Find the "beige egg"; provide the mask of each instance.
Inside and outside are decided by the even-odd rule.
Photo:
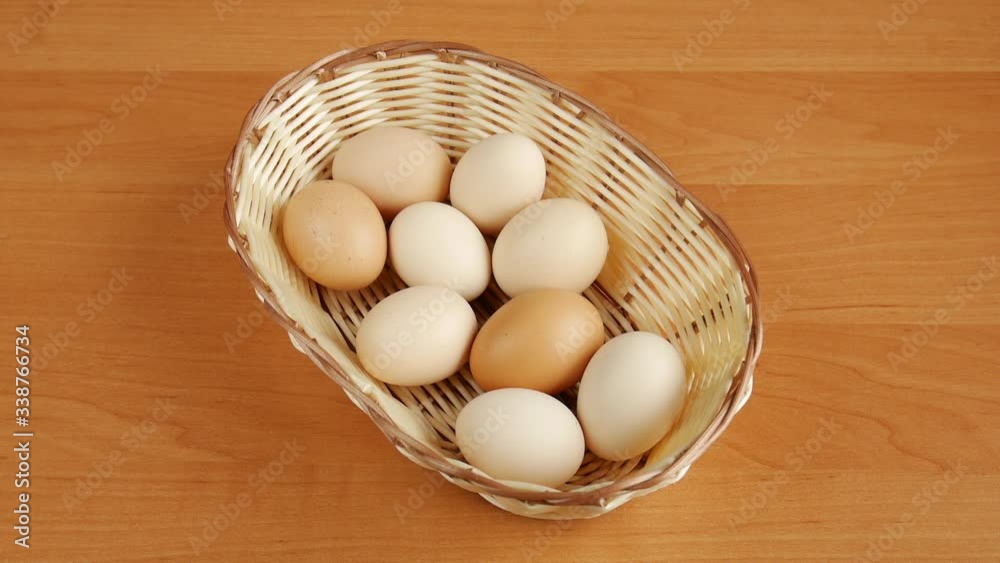
[[[579,381],[591,357],[604,342],[604,329],[600,314],[594,305],[580,294],[565,290],[544,289],[527,293],[514,298],[497,310],[485,323],[475,339],[470,356],[470,368],[474,378],[484,390],[515,387],[526,388],[553,394],[563,391]]]
[[[471,307],[459,294],[448,288],[437,286],[417,286],[401,290],[383,299],[368,312],[359,326],[356,341],[356,349],[359,360],[366,371],[385,383],[410,386],[430,384],[447,378],[459,370],[467,361],[470,349],[478,329],[477,319]]]
[[[585,451],[584,438],[578,421],[567,407],[553,397],[540,392],[527,389],[501,389],[478,395],[462,409],[456,420],[456,438],[462,454],[469,463],[494,478],[557,487],[572,478],[581,465]]]
[[[577,403],[577,414],[584,431],[588,449],[606,460],[619,461],[639,456],[654,446],[667,434],[683,408],[686,395],[685,368],[681,356],[671,344],[659,335],[645,332],[629,332],[611,339],[594,354],[586,368],[578,390]]]
[[[603,268],[609,248],[606,230],[599,214],[587,204],[577,200],[562,198],[552,198],[537,202],[518,212],[503,229],[496,240],[492,255],[493,271],[497,283],[504,292],[513,297],[529,291],[544,288],[555,288],[581,292],[593,283]]]
[[[327,287],[337,290],[358,290],[370,284],[381,274],[386,261],[387,241],[385,225],[375,205],[361,190],[344,182],[324,180],[314,182],[298,190],[284,207],[281,220],[282,234],[285,246],[294,263],[310,278]]]
[[[485,235],[496,236],[508,221],[523,208],[541,199],[545,187],[546,173],[544,156],[538,146],[529,137],[516,133],[501,133],[489,137],[471,147],[460,159],[451,178],[450,193],[451,203],[469,217]]]
[[[450,160],[440,145],[425,133],[413,129],[391,126],[378,126],[367,130],[343,142],[333,159],[332,168],[332,177],[356,186],[369,196],[387,221],[408,205],[423,201],[444,201],[447,197],[451,172]]]
[[[454,290],[467,300],[476,299],[486,288],[491,278],[491,265],[489,249],[484,237],[473,223],[457,209],[444,203],[434,202],[421,202],[410,206],[399,213],[389,228],[389,260],[397,274],[409,285],[443,285]]]

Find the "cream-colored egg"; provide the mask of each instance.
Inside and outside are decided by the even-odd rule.
[[[496,236],[513,216],[523,208],[541,199],[544,189],[546,174],[544,156],[536,144],[528,137],[515,133],[502,133],[491,136],[471,147],[458,162],[451,180],[450,192],[451,203],[469,217],[485,235]]]
[[[412,129],[390,126],[379,126],[367,130],[345,141],[334,156],[332,167],[332,177],[356,186],[369,196],[387,221],[408,205],[422,201],[443,201],[447,197],[451,172],[450,160],[440,145],[425,133]]]
[[[284,207],[281,220],[282,237],[286,248],[292,259],[308,277],[334,290],[358,290],[372,283],[383,270],[386,257],[386,230],[380,214],[371,200],[360,189],[342,182],[325,180],[312,183],[298,190]]]
[[[512,297],[535,289],[552,288],[581,292],[594,282],[604,265],[609,248],[606,230],[598,213],[587,204],[573,199],[553,198],[536,202],[516,214],[500,233],[494,246],[492,259],[494,276],[501,289]]]
[[[640,455],[651,448],[667,434],[683,407],[686,394],[685,370],[681,356],[669,342],[658,335],[645,332],[629,332],[611,339],[594,354],[586,368],[580,384],[577,400],[577,414],[584,431],[588,448],[602,458],[615,461],[626,460]]]
[[[407,386],[424,385],[443,380],[457,372],[466,362],[478,328],[476,317],[471,307],[459,294],[448,288],[439,286],[417,286],[401,290],[383,299],[370,310],[359,326],[356,342],[357,354],[362,365],[371,375],[386,383]]]
[[[489,248],[484,238],[472,221],[455,208],[443,203],[433,202],[420,202],[406,208],[395,217],[389,230],[389,258],[393,268],[408,285],[442,285],[454,290],[467,300],[476,299],[486,288],[491,278],[491,264]]]
[[[527,389],[509,388],[487,392],[470,401],[460,412],[456,421],[456,436],[462,454],[469,463],[494,478],[557,487],[571,479],[581,465],[585,451],[584,438],[578,421],[567,407],[554,398],[542,392]]]

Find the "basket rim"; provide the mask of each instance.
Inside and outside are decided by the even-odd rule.
[[[224,171],[226,194],[223,215],[229,243],[269,316],[288,332],[294,346],[321,368],[376,425],[397,449],[420,460],[418,464],[434,469],[450,479],[460,479],[476,485],[475,492],[556,506],[605,506],[609,498],[653,488],[680,478],[697,458],[716,440],[748,399],[752,389],[753,372],[762,348],[763,334],[758,283],[755,271],[746,252],[724,220],[683,187],[666,164],[649,149],[588,100],[547,79],[536,71],[514,61],[486,53],[470,45],[444,41],[394,40],[359,48],[337,51],[279,79],[250,109],[243,120],[237,141],[227,160]],[[434,54],[445,60],[471,59],[499,68],[550,92],[554,101],[567,100],[610,132],[675,189],[679,205],[689,201],[706,220],[706,226],[718,237],[737,264],[747,293],[747,302],[751,310],[751,326],[746,354],[715,416],[702,432],[667,465],[655,471],[639,471],[590,490],[541,492],[523,490],[469,469],[459,468],[439,452],[402,431],[379,404],[355,384],[337,362],[298,326],[282,309],[269,285],[253,267],[248,239],[238,230],[235,206],[238,191],[235,180],[244,149],[261,138],[256,129],[258,122],[310,78],[330,79],[347,66],[410,54]]]

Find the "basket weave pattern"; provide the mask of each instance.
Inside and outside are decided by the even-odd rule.
[[[459,44],[400,41],[336,53],[280,80],[247,116],[226,169],[227,199],[224,214],[230,242],[265,308],[289,334],[293,345],[331,377],[406,457],[508,511],[530,517],[560,519],[594,517],[680,479],[694,460],[718,437],[750,395],[753,368],[763,343],[756,280],[745,253],[725,224],[681,187],[667,167],[598,108],[520,65]],[[368,288],[351,292],[332,291],[312,283],[291,261],[280,240],[280,211],[292,193],[315,179],[328,178],[331,160],[341,142],[364,130],[385,123],[422,130],[440,143],[454,163],[473,144],[496,132],[513,131],[532,137],[545,155],[548,176],[545,197],[570,197],[590,203],[604,219],[611,248],[599,280],[583,294],[600,309],[608,337],[634,330],[652,331],[668,338],[685,357],[689,387],[685,408],[670,435],[643,457],[615,463],[588,454],[575,478],[558,489],[495,480],[465,463],[455,442],[454,422],[462,406],[481,392],[467,369],[440,383],[414,388],[388,386],[368,376],[353,353],[358,325],[371,306],[406,285],[389,268]],[[507,299],[494,282],[483,296],[472,303],[481,323]],[[572,390],[562,397],[571,407],[575,399]]]

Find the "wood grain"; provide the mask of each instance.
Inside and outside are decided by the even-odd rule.
[[[892,18],[893,2],[800,3],[791,0],[711,1],[564,1],[565,19],[559,19],[559,2],[401,0],[400,11],[365,42],[407,37],[461,41],[522,62],[593,100],[663,157],[686,185],[730,223],[754,259],[763,291],[767,334],[753,397],[732,426],[680,483],[598,519],[559,525],[513,517],[430,475],[401,457],[337,388],[291,348],[283,331],[259,316],[256,301],[224,240],[219,190],[213,185],[246,110],[278,77],[342,46],[389,2],[238,2],[220,18],[212,1],[70,1],[30,40],[0,51],[0,164],[7,180],[0,185],[1,333],[28,322],[36,355],[51,341],[65,343],[42,370],[36,364],[32,401],[31,551],[13,546],[13,437],[0,450],[1,555],[11,561],[641,561],[1000,560],[1000,280],[984,264],[999,253],[1000,42],[1000,9],[993,1],[925,2],[885,40],[877,22]],[[52,166],[106,118],[115,127],[79,165],[58,179]],[[690,64],[677,65],[674,56],[727,8],[733,19]],[[251,502],[197,555],[190,540],[239,497]],[[40,7],[28,0],[0,5],[0,30],[17,34]],[[844,231],[898,179],[906,187],[860,235]],[[807,102],[814,86],[831,93],[788,138],[778,122]],[[949,126],[958,137],[917,179],[909,167]],[[121,101],[158,64],[164,80],[122,118]],[[250,479],[293,443],[302,448],[265,489]],[[737,187],[730,175],[771,138],[778,147]],[[117,272],[130,280],[99,312],[93,307]],[[949,316],[926,341],[917,335],[938,310]],[[12,399],[5,399],[0,424],[14,431]],[[95,477],[97,468],[114,456],[120,463],[110,477]],[[894,360],[914,338],[923,343],[909,359]],[[156,401],[173,401],[165,419]]]

